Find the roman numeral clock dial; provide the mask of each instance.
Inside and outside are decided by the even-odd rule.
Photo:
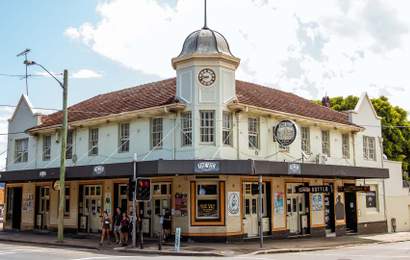
[[[210,86],[214,83],[216,79],[216,75],[214,71],[212,69],[206,68],[204,69],[203,69],[199,72],[198,77],[199,82],[204,86]]]

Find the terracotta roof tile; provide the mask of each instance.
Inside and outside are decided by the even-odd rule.
[[[69,107],[69,122],[72,122],[116,114],[144,109],[153,107],[166,105],[178,102],[175,98],[176,88],[176,79],[173,78],[164,80],[126,89],[99,95]],[[292,114],[296,114],[301,116],[334,122],[345,124],[351,124],[346,113],[338,112],[316,104],[310,101],[290,93],[242,81],[236,81],[236,90],[239,103]],[[52,126],[62,123],[62,112],[56,112],[42,118],[42,124],[33,129]]]

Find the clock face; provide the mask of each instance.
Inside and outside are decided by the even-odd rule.
[[[198,77],[199,82],[204,86],[210,86],[214,83],[216,79],[216,75],[214,71],[212,69],[206,68],[204,69],[203,69],[199,72]]]

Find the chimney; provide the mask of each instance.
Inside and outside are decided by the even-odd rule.
[[[330,105],[330,100],[329,95],[328,97],[327,95],[323,97],[321,103],[322,101],[322,106],[324,106],[330,108],[331,104]]]

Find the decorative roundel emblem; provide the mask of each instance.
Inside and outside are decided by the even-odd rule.
[[[204,69],[203,69],[199,72],[198,77],[199,82],[204,86],[210,86],[214,83],[216,79],[216,75],[214,71],[212,69],[206,68]]]
[[[274,129],[274,136],[276,140],[280,145],[284,147],[288,146],[294,142],[296,138],[297,134],[297,129],[295,123],[289,120],[283,120],[278,123]]]

